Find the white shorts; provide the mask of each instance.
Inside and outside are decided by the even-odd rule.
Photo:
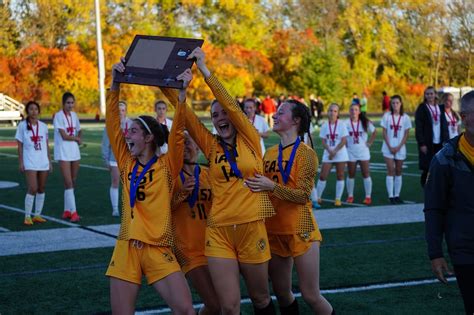
[[[371,157],[369,148],[367,146],[366,148],[362,149],[348,150],[349,161],[351,162],[362,161],[369,161]]]
[[[402,147],[395,155],[391,153],[385,143],[384,143],[382,147],[382,152],[384,157],[397,160],[405,160],[406,158],[406,149],[405,145],[403,146]]]
[[[324,163],[332,163],[345,162],[349,161],[349,157],[346,146],[345,148],[344,146],[343,148],[339,150],[332,160],[329,159],[329,155],[327,151],[328,150],[324,150],[322,161]]]

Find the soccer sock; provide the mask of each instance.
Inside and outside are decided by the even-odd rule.
[[[372,181],[371,177],[366,177],[368,178],[364,178],[363,181],[364,185],[365,193],[366,198],[371,198],[372,190]]]
[[[41,215],[43,208],[45,197],[45,193],[38,193],[36,194],[35,211],[35,215],[37,216]]]
[[[119,194],[119,190],[118,188],[110,187],[109,193],[110,195],[111,204],[114,212],[118,211]]]
[[[30,194],[26,194],[25,199],[25,216],[30,218],[32,210],[35,196]]]
[[[69,206],[68,199],[68,193],[67,191],[69,190],[64,190],[64,211],[69,211],[71,210],[67,207]]]
[[[344,180],[337,180],[336,183],[336,199],[340,201],[343,193],[344,187],[345,185]]]
[[[317,187],[313,187],[311,193],[311,200],[315,202],[317,202],[318,198],[318,196],[316,188]]]
[[[285,307],[280,306],[279,308],[280,310],[281,315],[297,315],[299,314],[299,310],[298,303],[296,299],[294,299],[294,301],[289,305]]]
[[[393,198],[394,197],[393,193],[394,181],[394,177],[392,176],[386,176],[386,186],[389,198]]]
[[[346,180],[346,187],[348,195],[348,197],[353,197],[354,191],[354,184],[355,180],[356,179],[347,177]]]
[[[68,210],[72,213],[76,212],[76,205],[75,200],[74,189],[66,189],[65,191],[65,195],[67,210]]]
[[[259,309],[254,306],[253,305],[255,315],[275,315],[276,313],[276,311],[272,300],[270,298],[270,301],[268,305],[263,308]]]
[[[322,196],[326,186],[326,181],[324,180],[319,180],[317,184],[316,191],[317,189],[317,194],[318,198],[322,198]]]
[[[399,197],[401,191],[402,185],[402,176],[395,176],[394,181],[394,195],[395,197]]]

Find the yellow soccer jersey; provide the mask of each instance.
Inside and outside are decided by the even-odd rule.
[[[188,108],[186,112],[186,127],[189,133],[198,145],[210,164],[210,169],[209,173],[213,197],[212,207],[208,217],[208,225],[212,227],[225,226],[250,222],[271,217],[275,213],[267,192],[253,193],[248,187],[244,186],[244,180],[237,177],[232,170],[230,165],[227,161],[224,151],[219,142],[219,138],[211,133],[200,121],[198,117]],[[258,132],[234,100],[217,79],[212,74],[206,81],[218,101],[227,113],[237,132],[235,149],[237,153],[236,160],[237,165],[244,179],[248,177],[253,177],[255,173],[263,174],[263,163],[260,139]],[[162,89],[163,92],[172,103],[177,99],[177,93],[170,89]],[[234,150],[229,145],[229,151]]]
[[[301,142],[297,149],[289,177],[288,182],[284,185],[278,164],[278,156],[279,152],[278,145],[276,145],[267,150],[264,158],[265,168],[265,175],[277,183],[274,190],[270,195],[271,200],[277,214],[273,217],[266,220],[266,226],[269,234],[298,234],[311,232],[318,229],[312,210],[310,195],[314,184],[314,179],[316,175],[318,167],[318,158],[312,148]],[[283,148],[282,153],[283,153],[282,164],[285,168],[290,157],[294,143]]]
[[[135,205],[131,209],[130,202],[130,182],[132,170],[138,161],[131,155],[120,127],[119,110],[118,106],[119,92],[109,90],[107,94],[107,107],[106,126],[113,152],[116,158],[120,174],[121,181],[123,185],[121,226],[118,239],[123,240],[136,239],[148,244],[160,246],[172,246],[171,198],[173,181],[177,177],[182,166],[184,147],[185,104],[178,104],[168,141],[174,145],[168,145],[168,153],[161,155],[148,171],[138,186]],[[143,169],[144,165],[139,165],[137,174],[137,178]]]
[[[212,204],[212,197],[211,188],[209,180],[209,171],[208,167],[196,166],[200,168],[199,179],[199,189],[196,201],[191,209],[188,199],[189,194],[181,193],[180,191],[183,185],[182,179],[178,176],[175,181],[172,205],[172,212],[174,239],[174,248],[176,256],[181,265],[187,264],[188,257],[203,256],[205,247],[205,232],[207,217]],[[186,178],[194,174],[182,173]]]

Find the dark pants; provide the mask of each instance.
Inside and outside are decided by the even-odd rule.
[[[424,187],[427,179],[429,167],[430,162],[429,164],[428,162],[428,169],[424,169],[422,170],[422,174],[420,178],[420,183],[423,189]],[[442,149],[443,145],[444,144],[433,144],[433,150],[432,159],[436,154],[436,153]]]
[[[474,264],[469,265],[453,265],[457,281],[463,300],[466,314],[472,315],[474,312]]]

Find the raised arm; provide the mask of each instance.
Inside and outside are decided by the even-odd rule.
[[[118,103],[120,95],[120,84],[116,82],[112,78],[112,83],[111,88],[107,91],[106,104],[106,127],[108,138],[118,165],[119,169],[125,165],[125,161],[131,157],[130,153],[120,126],[120,117]],[[114,79],[116,71],[124,71],[124,65],[121,63],[116,63],[112,69],[112,76]]]
[[[205,63],[205,54],[199,46],[190,54],[188,58],[196,58],[196,63],[199,69],[205,78],[205,80],[219,103],[225,110],[231,121],[237,130],[239,135],[243,136],[254,152],[258,156],[262,157],[261,152],[262,152],[259,133],[258,132],[243,112],[240,107],[232,96],[230,96],[226,89],[220,82],[208,69]]]

